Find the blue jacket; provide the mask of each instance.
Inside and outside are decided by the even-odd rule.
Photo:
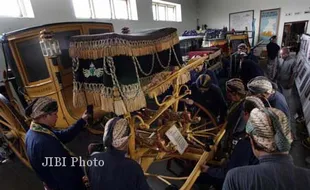
[[[38,176],[49,188],[57,190],[84,190],[85,186],[82,180],[84,173],[82,169],[77,165],[78,163],[72,165],[72,160],[70,155],[66,149],[62,145],[59,141],[59,139],[62,143],[67,143],[73,140],[78,134],[86,123],[83,119],[79,119],[74,125],[69,128],[65,130],[59,131],[55,131],[51,130],[48,126],[40,124],[45,128],[50,130],[57,136],[58,140],[54,137],[50,135],[30,130],[29,129],[26,135],[26,151],[32,167]],[[57,157],[66,158],[61,167],[52,166],[48,166],[44,167],[42,163],[46,163],[46,157]]]

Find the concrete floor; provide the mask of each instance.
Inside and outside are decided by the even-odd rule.
[[[13,159],[12,162],[0,165],[0,190],[18,190],[22,189],[29,190],[42,190],[43,188],[42,184],[36,176],[34,172],[27,168],[17,159]],[[304,132],[306,131],[306,127],[301,124],[297,124],[294,120],[291,124],[297,128],[297,139],[293,142],[291,152],[290,152],[293,157],[295,165],[302,167],[307,167],[305,160],[306,156],[310,156],[310,151],[304,148],[301,144],[301,140],[307,136]],[[101,137],[92,135],[87,131],[85,130],[71,143],[68,145],[71,150],[79,155],[86,156],[87,145],[91,142],[101,142]],[[296,90],[293,90],[292,93],[287,96],[287,100],[291,111],[293,115],[295,114],[300,105],[298,94]],[[166,162],[155,163],[150,167],[149,172],[162,174],[167,175],[172,175],[169,171],[165,170],[166,166]],[[167,186],[162,182],[153,178],[149,178],[148,181],[150,185],[153,190],[162,190]],[[173,167],[177,170],[179,168]],[[173,183],[178,184],[177,181]]]

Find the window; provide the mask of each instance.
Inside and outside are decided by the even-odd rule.
[[[76,18],[83,18],[104,19],[121,19],[134,20],[138,20],[136,1],[137,0],[73,0],[73,5],[75,13]]]
[[[171,21],[180,22],[182,21],[181,14],[181,5],[179,4],[168,2],[160,0],[153,0],[152,2],[153,18],[154,20],[161,21]]]
[[[34,15],[32,7],[30,0],[0,0],[0,17],[23,17],[34,18]]]

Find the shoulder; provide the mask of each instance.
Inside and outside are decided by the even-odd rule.
[[[124,162],[123,162],[126,166],[128,168],[132,170],[132,172],[138,172],[138,173],[142,172],[142,168],[141,167],[136,161],[129,158],[125,158]]]

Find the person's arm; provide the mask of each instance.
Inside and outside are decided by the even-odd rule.
[[[216,88],[217,92],[218,95],[217,95],[219,107],[220,115],[219,113],[220,117],[220,123],[223,123],[225,121],[227,114],[227,104],[225,99],[219,87]]]
[[[73,140],[80,132],[83,128],[85,126],[86,122],[85,120],[81,118],[74,124],[67,129],[58,131],[54,131],[54,133],[57,137],[62,143],[67,143]]]

